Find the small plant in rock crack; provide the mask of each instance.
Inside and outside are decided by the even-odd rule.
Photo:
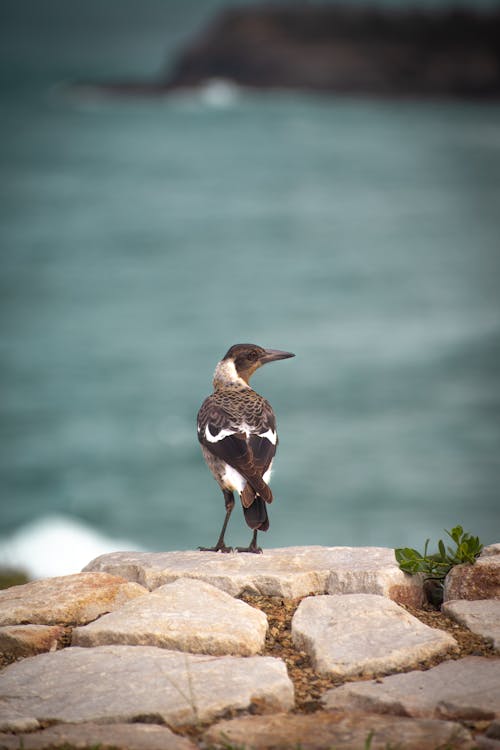
[[[441,538],[438,542],[438,551],[428,555],[429,538],[426,541],[423,554],[412,548],[397,548],[394,554],[401,570],[410,574],[423,573],[427,581],[434,581],[438,591],[442,591],[445,577],[453,566],[464,563],[469,563],[473,564],[483,549],[483,545],[477,537],[463,531],[462,526],[458,525],[450,531],[444,530],[456,546],[445,545]]]

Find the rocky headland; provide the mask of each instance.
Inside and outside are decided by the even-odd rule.
[[[500,544],[487,547],[475,565],[456,566],[448,578],[442,613],[426,604],[422,577],[405,575],[396,564],[393,551],[385,548],[302,547],[268,550],[262,555],[189,552],[147,553],[118,552],[95,559],[82,573],[30,582],[0,591],[0,750],[109,747],[133,750],[216,748],[320,748],[385,750],[395,746],[408,750],[500,748]]]
[[[500,95],[500,11],[494,8],[478,10],[462,7],[405,9],[304,3],[237,7],[221,11],[179,54],[167,71],[155,81],[132,81],[92,84],[93,88],[115,95],[164,95],[181,90],[199,88],[216,80],[251,89],[268,90],[297,90],[327,94],[342,94],[390,97],[442,97],[483,99],[498,99]]]

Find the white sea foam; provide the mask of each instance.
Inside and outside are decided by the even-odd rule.
[[[62,516],[48,516],[37,519],[21,528],[12,536],[0,539],[0,566],[24,570],[32,578],[38,578],[69,574],[78,572],[89,562],[98,555],[118,550],[140,549],[133,541],[107,537],[79,520]]]
[[[201,89],[200,94],[202,101],[210,107],[219,108],[225,108],[232,105],[237,98],[239,93],[238,86],[230,81],[223,79],[212,79],[205,84]]]

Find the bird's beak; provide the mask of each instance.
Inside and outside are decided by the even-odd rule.
[[[294,354],[286,351],[277,350],[273,349],[266,349],[264,354],[260,360],[262,364],[278,360],[294,357]]]

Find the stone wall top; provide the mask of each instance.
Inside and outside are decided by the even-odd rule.
[[[234,552],[229,554],[195,551],[180,551],[151,553],[137,552],[116,552],[98,557],[86,566],[85,571],[99,571],[121,576],[127,580],[137,582],[151,590],[182,577],[199,579],[211,584],[234,596],[249,594],[295,598],[311,594],[331,594],[370,593],[386,596],[400,603],[418,606],[423,602],[422,577],[404,574],[399,568],[392,549],[383,547],[345,547],[297,546],[284,548],[266,549],[262,555]]]

